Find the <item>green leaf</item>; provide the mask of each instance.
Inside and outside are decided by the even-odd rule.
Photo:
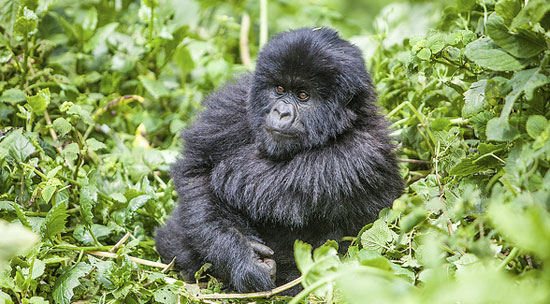
[[[523,92],[524,92],[527,100],[531,100],[536,89],[550,82],[550,78],[544,74],[540,73],[540,68],[534,68],[517,72],[509,82],[513,88],[512,92],[507,95],[505,99],[505,104],[503,108],[500,116],[502,120],[507,120],[512,110],[513,105]]]
[[[514,126],[510,125],[507,121],[500,118],[493,118],[487,123],[486,134],[488,140],[497,141],[511,141],[515,139],[518,135],[518,130]]]
[[[524,24],[530,23],[534,24],[540,21],[549,10],[550,12],[550,3],[546,0],[530,0],[526,5],[513,20],[511,26],[512,30]]]
[[[156,302],[166,304],[173,304],[178,303],[178,294],[174,287],[169,285],[166,285],[154,291],[153,296]]]
[[[361,265],[373,267],[385,270],[391,270],[390,261],[388,260],[379,253],[377,252],[365,249],[361,249],[363,250],[360,250],[358,255],[359,261]]]
[[[441,33],[432,33],[432,34],[428,36],[426,43],[426,47],[430,49],[431,53],[433,54],[437,53],[441,51],[445,45],[445,35]]]
[[[47,107],[50,101],[50,93],[49,88],[46,88],[41,90],[34,96],[27,97],[27,101],[35,113],[39,114],[43,114],[44,111]]]
[[[58,136],[64,136],[69,133],[72,129],[72,125],[64,118],[63,117],[59,117],[53,121],[53,127],[56,132]]]
[[[42,199],[47,203],[48,203],[53,195],[57,189],[57,187],[52,185],[46,185],[42,190],[41,195]]]
[[[25,254],[29,250],[39,241],[39,237],[27,228],[18,223],[9,223],[3,220],[0,220],[0,231],[2,232],[2,236],[0,239],[0,268],[12,258],[13,256]]]
[[[41,232],[44,238],[51,239],[63,231],[64,231],[67,217],[68,217],[67,208],[67,202],[62,202],[53,206],[49,211],[41,226]]]
[[[387,247],[387,242],[390,242],[393,238],[392,234],[386,223],[382,219],[378,219],[378,220],[374,222],[372,227],[364,232],[361,237],[361,243],[364,248],[380,253],[382,253]]]
[[[526,125],[526,130],[530,137],[534,139],[535,139],[549,126],[549,122],[548,121],[544,116],[538,115],[531,115],[528,119]]]
[[[487,83],[487,80],[480,80],[472,84],[468,90],[464,94],[464,98],[465,102],[464,106],[462,110],[462,115],[465,117],[469,117],[481,112],[487,108],[488,104],[485,99],[485,91]]]
[[[82,218],[86,224],[91,225],[93,217],[93,211],[92,213],[93,208],[97,202],[97,196],[98,189],[94,186],[86,185],[81,188],[80,193],[80,199],[79,201]]]
[[[516,58],[497,45],[489,38],[481,38],[470,43],[466,46],[465,53],[468,59],[485,68],[497,71],[514,71],[519,70],[527,66],[530,62],[530,60]]]
[[[34,34],[38,24],[38,20],[37,16],[34,11],[31,10],[26,7],[24,7],[21,15],[18,15],[17,19],[14,25],[14,33],[21,36],[25,37]]]
[[[532,32],[526,30],[520,31],[517,33],[511,33],[505,25],[504,23],[504,19],[495,13],[494,13],[489,16],[487,24],[487,33],[496,44],[504,49],[513,56],[520,58],[529,58],[537,55],[541,52],[546,49],[546,44],[544,38]]]
[[[13,301],[12,301],[10,296],[2,291],[0,289],[0,303],[5,304],[13,304]]]
[[[427,217],[426,211],[424,209],[420,208],[415,208],[413,211],[402,218],[399,223],[401,233],[406,233],[408,232],[414,227],[425,220]]]
[[[495,8],[495,12],[500,16],[504,18],[507,22],[509,24],[514,17],[518,14],[521,9],[521,5],[519,1],[517,0],[501,0],[496,3]]]
[[[22,90],[15,88],[11,88],[5,91],[4,91],[0,97],[0,102],[6,102],[12,104],[14,104],[22,102],[26,100],[26,96],[24,92]]]
[[[73,233],[73,237],[82,244],[91,246],[95,245],[95,241],[92,236],[92,232],[97,240],[103,240],[107,238],[111,233],[112,229],[106,226],[98,224],[91,224],[91,233],[89,228],[83,225],[77,225]]]
[[[297,267],[300,271],[303,274],[307,273],[311,268],[314,264],[311,251],[312,251],[312,246],[308,244],[298,240],[294,244],[294,255]]]
[[[541,258],[550,260],[550,213],[539,203],[532,204],[523,208],[514,204],[504,204],[494,201],[489,207],[488,214],[489,218],[497,230],[503,234],[508,239],[522,249],[529,251]]]
[[[426,61],[430,59],[432,54],[429,48],[423,48],[416,54],[419,59]]]
[[[80,285],[79,277],[81,278],[88,274],[92,270],[92,266],[83,262],[80,262],[75,265],[66,269],[56,280],[53,289],[52,296],[56,304],[70,304],[71,300],[74,295],[73,289]]]
[[[86,140],[86,144],[88,145],[89,150],[94,151],[100,150],[102,149],[106,149],[107,147],[104,143],[100,142],[93,138],[91,138]]]
[[[0,25],[9,33],[13,32],[13,26],[17,18],[18,11],[21,1],[19,0],[0,0],[0,7],[2,8],[0,11]]]
[[[0,155],[3,155],[2,150],[6,151],[7,155],[8,161],[12,163],[16,163],[25,162],[29,156],[36,152],[36,148],[32,143],[23,133],[21,129],[16,129],[10,133],[7,137],[0,141]]]
[[[143,76],[138,76],[138,78],[147,91],[148,92],[156,99],[170,95],[170,92],[168,90],[161,81],[150,78]]]

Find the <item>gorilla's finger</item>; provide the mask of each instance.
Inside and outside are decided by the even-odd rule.
[[[251,246],[255,252],[261,256],[262,257],[269,257],[273,256],[274,252],[271,248],[263,244],[257,242],[251,241]]]
[[[264,258],[263,260],[262,258],[260,265],[267,270],[273,282],[275,282],[276,276],[276,264],[275,260],[268,258]]]

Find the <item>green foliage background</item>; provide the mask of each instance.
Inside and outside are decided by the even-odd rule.
[[[333,26],[363,50],[379,94],[379,102],[392,125],[408,191],[357,236],[349,236],[352,244],[346,256],[337,256],[334,241],[314,250],[308,245],[297,241],[295,251],[305,290],[294,298],[272,297],[258,302],[435,303],[550,303],[550,91],[550,2],[543,0],[492,0],[420,1],[286,1],[147,0],[139,1],[0,0],[0,303],[116,303],[186,303],[200,300],[201,295],[220,291],[221,284],[212,278],[203,288],[177,280],[177,274],[146,265],[132,257],[159,262],[152,238],[155,227],[161,225],[177,200],[168,172],[180,149],[178,135],[200,110],[203,97],[232,76],[254,68],[243,64],[239,51],[241,19],[249,15],[251,22],[248,44],[253,59],[258,52],[262,28],[272,33],[302,26]],[[113,258],[101,258],[92,252],[111,250]],[[131,237],[118,248],[112,248],[128,232]],[[261,21],[262,8],[269,19]]]

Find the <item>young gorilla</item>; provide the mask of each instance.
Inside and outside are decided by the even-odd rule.
[[[298,238],[317,247],[329,239],[339,240],[344,236],[356,235],[363,225],[376,219],[380,210],[391,205],[393,200],[401,194],[403,187],[384,119],[376,113],[375,94],[359,49],[341,38],[334,30],[305,28],[279,34],[264,47],[259,56],[254,74],[244,76],[213,93],[206,101],[206,109],[183,135],[185,146],[183,157],[173,167],[172,176],[181,201],[166,225],[157,230],[156,247],[164,261],[169,262],[175,257],[175,267],[190,277],[206,262],[213,264],[213,273],[241,292],[267,290],[298,276],[293,257],[293,244]]]

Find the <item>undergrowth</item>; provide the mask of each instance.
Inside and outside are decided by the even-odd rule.
[[[178,135],[201,108],[201,98],[235,74],[254,69],[246,55],[256,56],[265,29],[272,33],[290,28],[319,25],[332,26],[363,49],[379,95],[379,103],[391,123],[401,161],[402,175],[409,185],[405,194],[356,236],[347,237],[352,243],[346,256],[338,256],[335,241],[314,250],[302,242],[295,243],[295,254],[305,290],[294,298],[258,295],[228,295],[229,301],[287,302],[406,303],[550,303],[550,66],[550,3],[544,0],[458,0],[454,2],[412,1],[386,4],[375,19],[372,14],[386,1],[367,2],[311,1],[292,3],[288,1],[258,1],[100,0],[74,1],[0,0],[0,303],[178,303],[215,301],[224,284],[200,271],[195,277],[202,283],[183,282],[160,261],[151,236],[178,201],[167,171],[181,149]],[[239,32],[251,20],[249,32]],[[269,12],[263,20],[260,11]]]

